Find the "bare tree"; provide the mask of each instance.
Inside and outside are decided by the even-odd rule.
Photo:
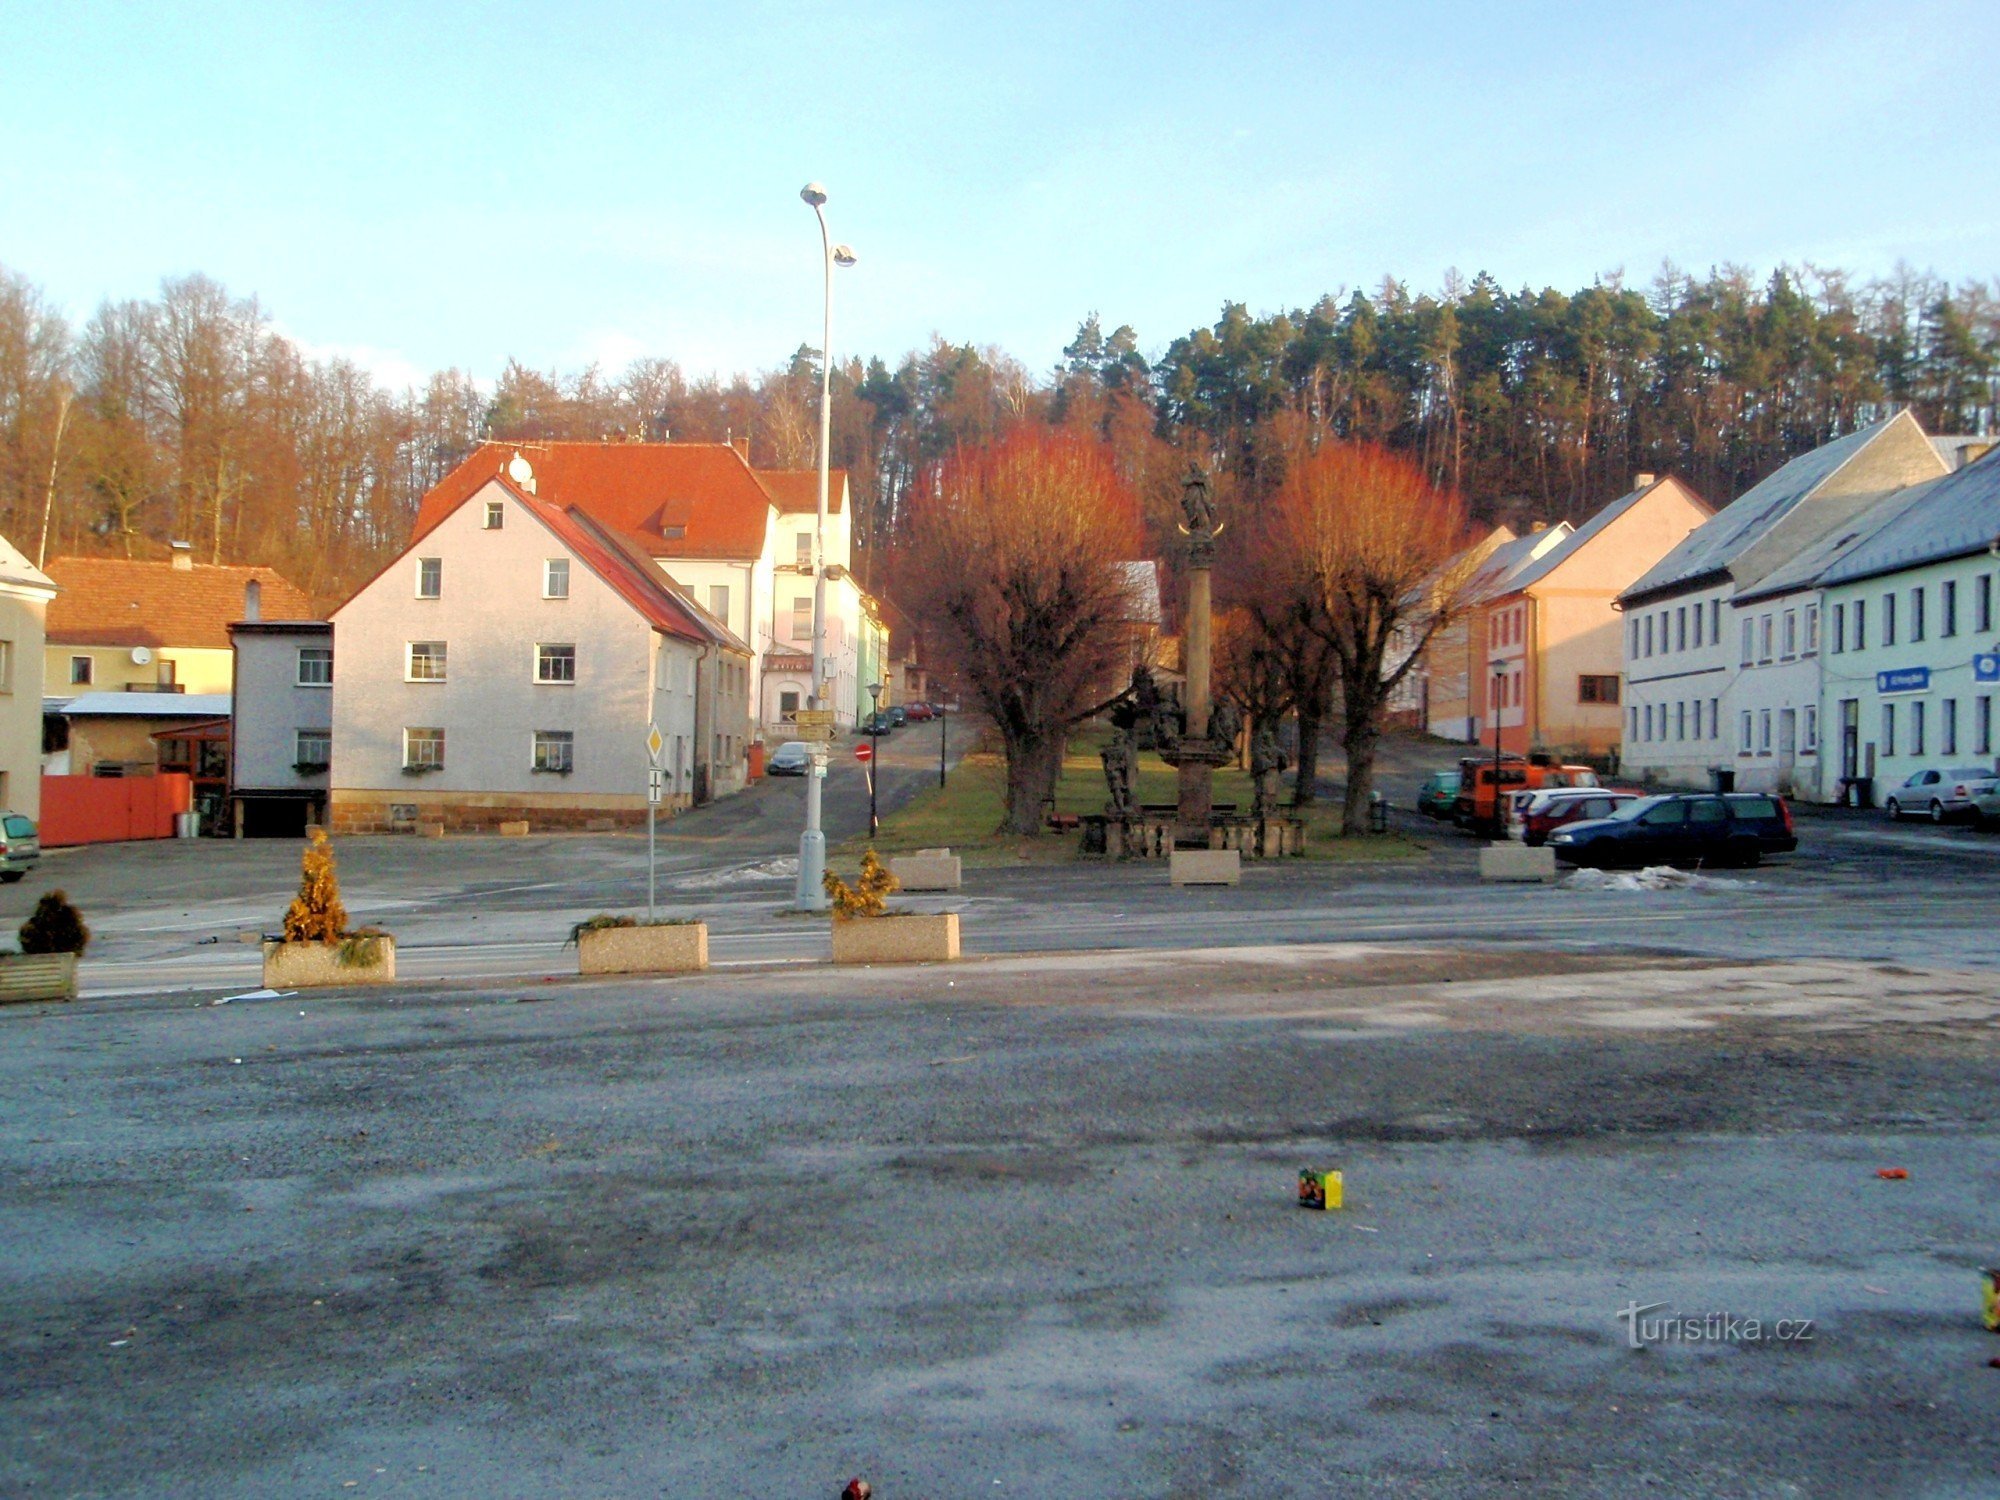
[[[1118,669],[1133,608],[1121,563],[1134,557],[1139,539],[1135,502],[1102,443],[1026,424],[991,443],[959,449],[921,481],[911,503],[909,544],[899,568],[905,605],[932,629],[949,674],[991,719],[1000,736],[1007,762],[1005,832],[1035,834],[1059,776],[1068,729],[1101,707],[1091,691]]]

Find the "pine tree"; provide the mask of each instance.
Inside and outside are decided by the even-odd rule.
[[[347,915],[341,901],[334,857],[324,829],[314,829],[302,857],[302,873],[299,893],[286,912],[283,927],[284,939],[289,942],[338,942],[347,935]]]

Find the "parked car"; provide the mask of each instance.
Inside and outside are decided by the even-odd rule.
[[[40,852],[37,824],[26,816],[11,812],[0,812],[0,882],[17,882],[37,864]]]
[[[1622,804],[1641,795],[1635,792],[1598,788],[1549,788],[1515,794],[1509,822],[1509,836],[1531,846],[1542,846],[1556,829],[1573,823],[1591,821],[1608,817]]]
[[[1927,816],[1934,823],[1942,823],[1951,818],[1981,816],[1978,800],[2000,789],[2000,777],[1989,767],[1927,768],[1914,772],[1888,794],[1884,804],[1887,815],[1893,822],[1908,814]]]
[[[1588,766],[1554,764],[1540,757],[1527,760],[1509,754],[1497,763],[1491,756],[1464,757],[1460,763],[1461,779],[1453,814],[1454,822],[1472,831],[1494,837],[1504,836],[1506,808],[1503,799],[1517,791],[1564,787],[1599,787],[1598,775]]]
[[[886,710],[896,727],[901,727],[908,721],[908,710],[906,705],[893,705]]]
[[[1757,834],[1762,854],[1787,853],[1796,850],[1798,842],[1790,806],[1785,798],[1772,794],[1748,793],[1723,794],[1738,825],[1750,828]]]
[[[936,711],[929,703],[918,701],[905,705],[908,722],[924,722],[932,720],[936,715]]]
[[[865,718],[859,726],[858,732],[863,735],[886,735],[892,733],[897,724],[889,710],[877,710]]]
[[[1553,832],[1547,841],[1561,863],[1594,867],[1666,865],[1688,868],[1699,866],[1750,866],[1761,862],[1768,841],[1774,847],[1796,847],[1789,826],[1789,812],[1780,798],[1755,795],[1676,794],[1636,798],[1619,805],[1609,817],[1568,825]],[[1772,828],[1774,814],[1784,831]]]
[[[1990,827],[2000,822],[2000,783],[1996,783],[1995,788],[1974,797],[1974,813],[1981,825]]]
[[[1419,812],[1434,819],[1446,819],[1452,816],[1461,781],[1460,773],[1454,770],[1434,772],[1425,779],[1418,792],[1416,805]]]
[[[766,774],[773,776],[802,776],[808,774],[812,763],[814,747],[810,742],[792,741],[781,744],[771,755],[766,763]]]

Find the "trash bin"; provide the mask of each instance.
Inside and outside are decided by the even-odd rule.
[[[765,761],[766,753],[764,743],[754,740],[748,744],[748,762],[747,777],[751,782],[760,779],[765,775]]]
[[[1715,767],[1710,770],[1713,784],[1712,790],[1719,795],[1735,792],[1736,772],[1734,768]]]
[[[176,836],[181,839],[192,839],[198,837],[200,814],[194,811],[175,813],[175,826]]]
[[[1846,787],[1845,804],[1853,809],[1874,807],[1873,778],[1869,777],[1849,778]]]

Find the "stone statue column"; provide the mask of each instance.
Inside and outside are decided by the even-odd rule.
[[[1193,466],[1184,482],[1182,505],[1185,518],[1179,529],[1187,537],[1188,593],[1184,644],[1186,726],[1177,761],[1179,839],[1206,847],[1211,823],[1213,767],[1229,756],[1227,747],[1219,755],[1208,740],[1211,715],[1211,570],[1220,527],[1205,473]]]

